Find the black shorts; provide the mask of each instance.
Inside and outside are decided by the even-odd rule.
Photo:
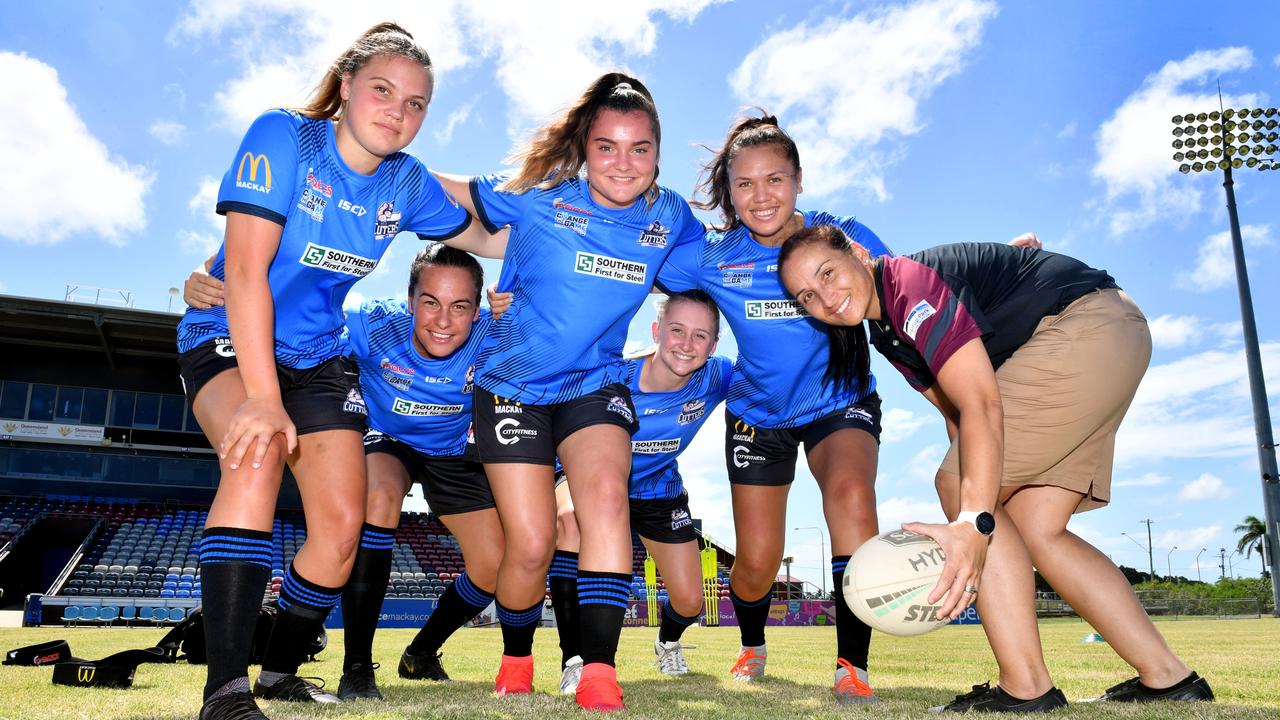
[[[757,428],[744,423],[726,410],[726,462],[730,483],[775,486],[789,485],[794,479],[798,445],[803,442],[807,453],[830,434],[842,429],[853,428],[867,432],[879,443],[881,428],[881,401],[878,393],[873,392],[854,404],[830,413],[802,426],[780,429]]]
[[[364,432],[367,420],[367,407],[360,391],[358,366],[346,356],[335,356],[311,368],[299,369],[276,365],[283,405],[299,435],[334,429],[347,429]],[[238,367],[234,349],[228,337],[218,337],[178,355],[181,380],[188,399],[191,403],[206,384],[221,373]]]
[[[678,544],[696,540],[697,536],[690,510],[687,493],[682,493],[679,497],[660,499],[629,499],[631,529],[642,537],[656,542]]]
[[[614,383],[594,392],[563,403],[547,405],[525,405],[477,388],[473,403],[473,428],[480,459],[486,463],[521,463],[554,466],[558,446],[571,434],[586,427],[603,424],[617,425],[633,435],[638,428],[635,408],[626,384]]]
[[[482,465],[473,457],[463,456],[435,457],[426,455],[390,436],[375,430],[369,430],[364,437],[365,454],[385,453],[393,456],[403,465],[412,481],[421,482],[431,511],[440,516],[471,512],[495,507],[493,496]]]

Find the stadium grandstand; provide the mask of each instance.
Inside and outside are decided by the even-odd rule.
[[[219,478],[216,458],[185,401],[177,369],[174,336],[179,314],[0,295],[0,476],[0,610],[22,610],[24,624],[156,625],[177,623],[201,602],[197,544]],[[464,569],[457,542],[432,514],[404,513],[398,530],[382,623],[390,628],[421,625],[444,590]],[[296,485],[286,472],[273,529],[272,577],[263,598],[278,593],[283,575],[306,532]],[[644,573],[645,551],[633,534],[633,594],[640,617],[650,593],[666,598],[662,580],[647,586]],[[733,557],[724,547],[715,546],[716,573],[707,592],[728,606],[727,568]],[[334,611],[328,625],[340,626],[340,612]]]

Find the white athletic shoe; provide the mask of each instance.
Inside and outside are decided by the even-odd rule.
[[[683,655],[680,641],[664,642],[655,639],[654,651],[657,658],[656,663],[659,670],[662,674],[670,676],[681,676],[689,673],[689,667]]]
[[[765,645],[758,646],[742,646],[737,660],[730,671],[734,680],[745,682],[751,682],[764,678],[767,659],[767,649]]]
[[[566,695],[575,695],[580,679],[582,673],[583,663],[581,656],[574,656],[569,659],[562,672],[562,676],[560,684],[560,693]]]

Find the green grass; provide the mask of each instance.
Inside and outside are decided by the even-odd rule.
[[[685,652],[694,673],[680,680],[659,676],[652,666],[654,629],[624,629],[619,653],[620,672],[632,718],[818,718],[855,716],[882,719],[931,717],[927,709],[995,675],[995,667],[978,626],[950,627],[919,638],[895,638],[877,634],[873,640],[871,679],[883,703],[873,708],[842,708],[830,696],[835,635],[832,628],[769,628],[769,678],[752,686],[734,683],[726,675],[739,646],[736,628],[691,628],[684,640],[699,647]],[[400,680],[393,667],[413,631],[389,630],[378,633],[374,657],[383,664],[378,681],[389,701],[322,708],[265,702],[263,708],[275,720],[330,718],[513,718],[578,717],[572,698],[558,696],[559,656],[554,629],[538,631],[534,696],[499,699],[492,695],[492,681],[501,648],[500,633],[492,628],[461,630],[445,648],[444,665],[456,682],[441,684]],[[1158,627],[1187,662],[1210,680],[1219,699],[1216,704],[1110,707],[1075,705],[1056,715],[1060,718],[1277,718],[1280,705],[1280,620],[1263,619],[1161,622]],[[134,688],[126,690],[77,689],[51,685],[49,668],[0,668],[0,720],[83,718],[87,720],[195,718],[205,667],[178,664],[140,666]],[[1079,622],[1053,622],[1040,625],[1045,652],[1056,681],[1070,699],[1093,696],[1133,674],[1104,644],[1080,644],[1089,627]],[[65,637],[78,657],[99,658],[122,649],[149,645],[163,634],[159,629],[0,629],[0,650]],[[335,690],[341,664],[341,631],[335,631],[319,662],[303,666],[303,674],[323,676]]]

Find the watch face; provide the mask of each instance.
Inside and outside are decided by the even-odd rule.
[[[984,535],[988,535],[992,534],[995,528],[995,518],[990,512],[979,512],[975,520],[975,526],[978,531]]]

